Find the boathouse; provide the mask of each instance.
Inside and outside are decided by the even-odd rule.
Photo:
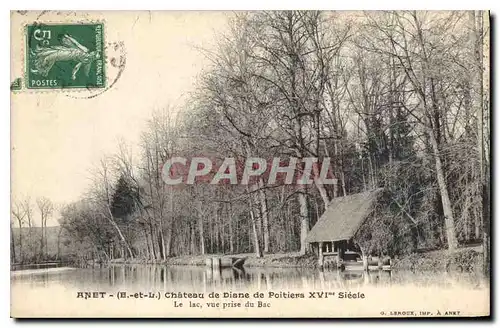
[[[357,233],[365,221],[373,214],[375,206],[381,196],[383,189],[379,188],[374,190],[335,198],[330,202],[326,210],[308,234],[306,241],[311,244],[312,248],[317,254],[320,267],[323,267],[326,259],[338,267],[345,263],[351,263],[363,265],[363,267],[368,266],[367,259],[368,254],[365,254],[359,245],[354,240]]]

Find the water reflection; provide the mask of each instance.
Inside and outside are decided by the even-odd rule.
[[[418,273],[405,271],[346,271],[291,268],[274,268],[218,269],[214,270],[204,267],[182,266],[144,265],[113,265],[106,268],[84,269],[76,269],[68,271],[49,273],[21,275],[11,277],[12,283],[28,285],[35,287],[49,287],[53,285],[59,285],[81,289],[105,291],[127,290],[160,291],[166,292],[177,291],[209,292],[214,290],[233,291],[253,289],[254,290],[304,290],[351,289],[367,286],[386,288],[393,286],[403,286],[453,288],[457,286],[463,286],[474,289],[487,287],[487,282],[480,276],[474,273],[447,273],[425,272]]]

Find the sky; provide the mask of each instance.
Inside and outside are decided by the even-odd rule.
[[[123,53],[126,61],[123,73],[111,88],[98,96],[88,99],[88,91],[67,91],[63,90],[33,91],[24,89],[11,94],[11,188],[13,201],[29,196],[33,200],[43,196],[49,198],[58,206],[77,200],[90,185],[90,170],[102,158],[117,151],[119,139],[136,148],[140,135],[154,110],[179,107],[185,99],[187,94],[194,89],[196,79],[209,62],[198,48],[213,49],[217,35],[224,31],[228,12],[148,12],[118,11],[102,13],[97,12],[81,13],[70,12],[54,13],[29,12],[23,15],[16,13],[11,14],[11,81],[24,75],[24,24],[38,21],[43,23],[56,22],[73,22],[104,21],[105,42],[119,42],[124,46],[116,48],[108,47],[106,55],[110,58]],[[119,70],[107,63],[107,76],[109,84],[115,79]],[[57,214],[47,224],[57,226]]]

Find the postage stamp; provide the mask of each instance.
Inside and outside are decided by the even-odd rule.
[[[59,89],[82,88],[88,89],[105,87],[104,42],[103,23],[83,24],[38,24],[27,25],[25,32],[26,36],[26,87],[30,89]]]

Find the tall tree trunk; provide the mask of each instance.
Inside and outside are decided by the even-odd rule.
[[[59,229],[57,240],[57,257],[55,258],[60,259],[61,254],[60,253],[60,243],[61,235],[63,230],[61,226]]]
[[[108,177],[108,173],[107,168],[104,162],[102,162],[102,166],[103,170],[102,169],[104,188],[105,188],[106,204],[105,203],[107,213],[103,215],[110,223],[114,227],[118,234],[121,241],[125,247],[131,259],[134,259],[133,253],[126,240],[121,230],[115,221],[113,215],[111,211],[111,197],[109,187]]]
[[[228,212],[228,216],[229,222],[228,220],[229,234],[229,241],[230,253],[233,254],[234,254],[235,249],[234,248],[234,243],[233,228],[233,224],[232,213],[231,204],[229,204],[228,207],[229,207]]]
[[[28,223],[28,234],[26,246],[28,255],[31,255],[35,251],[33,243],[33,232],[32,221],[29,215],[27,215]],[[29,261],[32,259],[28,258],[28,262]],[[24,256],[23,254],[23,258],[24,260]]]
[[[267,200],[264,188],[264,184],[262,178],[259,178],[258,185],[259,190],[258,192],[259,200],[261,207],[262,217],[263,233],[264,251],[265,253],[269,253],[270,249],[270,244],[269,246],[270,241],[269,222],[269,215],[268,211]]]
[[[483,36],[484,32],[484,13],[481,11],[471,11],[470,16],[472,27],[471,37],[474,48],[474,71],[473,69],[474,83],[473,81],[475,100],[477,121],[477,143],[479,182],[479,190],[481,197],[481,229],[483,233],[483,270],[485,274],[489,272],[490,259],[489,256],[490,251],[489,242],[489,230],[490,226],[489,217],[489,187],[488,178],[486,172],[485,149],[484,136],[484,79],[483,54],[484,40]],[[487,79],[489,82],[489,75]]]
[[[174,211],[173,200],[173,190],[172,186],[170,186],[169,191],[169,211],[170,219],[168,223],[165,250],[165,257],[169,257],[171,254],[172,231],[173,229],[173,215]]]
[[[20,263],[22,264],[24,261],[23,242],[23,237],[22,224],[21,220],[18,221],[19,227],[19,247]]]
[[[164,261],[166,260],[165,247],[165,240],[163,230],[161,226],[159,226],[158,233],[158,237],[159,253],[161,260]]]
[[[219,223],[217,209],[215,210],[214,223],[212,227],[213,233],[213,234],[215,238],[215,250],[212,251],[215,253],[219,253],[220,251],[220,243],[219,236],[220,238],[219,231]]]
[[[148,230],[146,225],[143,225],[143,230],[146,243],[146,258],[149,260],[153,259],[152,258],[152,254],[150,244],[150,239],[148,234]]]
[[[448,248],[450,250],[456,249],[458,245],[458,241],[456,235],[454,219],[450,200],[443,167],[440,155],[436,138],[433,133],[432,129],[427,129],[433,152],[438,183],[442,203],[444,218]]]
[[[168,225],[166,235],[165,242],[165,246],[164,244],[165,250],[165,258],[171,256],[171,252],[172,236],[172,229],[173,231],[171,224]]]
[[[481,239],[482,237],[481,233],[482,219],[482,214],[478,215],[474,215],[474,239],[477,240]],[[483,197],[482,192],[482,185],[480,182],[478,185],[478,189],[481,195],[481,197]]]
[[[252,210],[252,206],[250,203],[250,216],[251,224],[253,235],[253,241],[254,249],[256,256],[260,258],[261,257],[263,256],[262,251],[260,246],[259,237],[257,226],[257,224],[253,209]]]
[[[205,244],[203,220],[203,219],[200,215],[200,217],[198,220],[199,231],[200,245],[200,252],[203,256],[205,253]]]
[[[308,247],[306,242],[306,238],[308,234],[309,230],[309,214],[307,202],[306,193],[305,195],[306,190],[304,185],[297,185],[299,190],[298,191],[298,198],[300,209],[300,254],[306,254]]]
[[[106,217],[107,219],[113,227],[114,227],[118,234],[120,239],[124,246],[130,258],[133,259],[134,257],[133,253],[121,230],[117,224],[111,216],[111,218],[107,216]],[[109,216],[110,215],[112,215],[108,207]]]
[[[226,251],[226,243],[225,228],[223,222],[223,217],[224,216],[220,215],[220,233],[221,247],[222,253],[225,253]]]
[[[15,263],[16,261],[15,243],[13,230],[12,226],[12,222],[10,225],[10,229],[11,247],[11,263]]]
[[[113,219],[106,216],[106,217],[112,226],[114,227],[118,234],[121,242],[122,242],[125,247],[130,258],[133,258],[133,254],[123,234],[121,230],[114,220]],[[111,211],[109,214],[111,215]]]
[[[151,245],[152,255],[154,260],[158,260],[159,259],[157,255],[155,239],[155,230],[152,222],[149,223],[150,233]]]
[[[44,255],[46,256],[48,255],[47,238],[47,227],[46,223],[47,219],[45,217],[44,224],[43,236],[44,240]]]
[[[208,252],[210,253],[214,253],[215,251],[214,241],[215,241],[213,226],[214,226],[213,217],[211,216],[209,216],[208,221],[209,219],[208,226],[210,227],[208,230],[209,247]]]
[[[39,252],[38,262],[42,261],[43,260],[44,252],[44,227],[43,218],[42,216],[41,226],[41,230],[40,247],[40,254]]]
[[[194,224],[192,224],[188,227],[190,227],[190,253],[191,255],[195,255],[196,254],[195,243],[196,236],[195,235],[195,231],[196,229]]]
[[[320,173],[317,165],[313,165],[314,184],[318,190],[323,201],[323,206],[325,211],[326,210],[330,201],[327,191],[321,180],[319,179]],[[322,165],[326,165],[327,164],[329,165],[331,163],[322,163]],[[335,183],[335,187],[336,189],[336,185]]]

